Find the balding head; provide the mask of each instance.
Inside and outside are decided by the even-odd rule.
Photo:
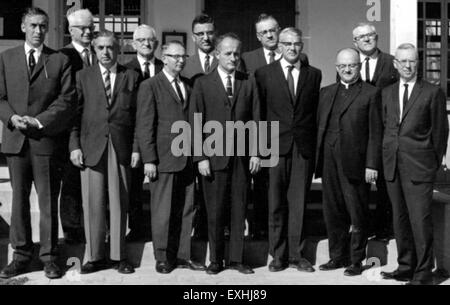
[[[358,50],[351,48],[345,48],[338,51],[336,58],[336,69],[342,81],[349,84],[356,82],[360,76],[360,66],[361,68],[360,60],[360,56]]]

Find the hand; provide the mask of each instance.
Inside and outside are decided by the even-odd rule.
[[[30,127],[33,128],[40,129],[41,127],[41,126],[37,120],[37,119],[28,116],[24,116],[23,119],[24,119],[27,126],[29,129]]]
[[[150,180],[151,181],[155,181],[157,178],[157,166],[154,164],[150,163],[146,163],[144,166],[144,173]]]
[[[378,171],[376,170],[366,168],[366,182],[369,183],[375,183],[378,177]]]
[[[131,168],[138,168],[140,163],[140,153],[135,153],[137,152],[133,153],[132,152],[131,163]]]
[[[83,154],[81,149],[79,149],[72,151],[70,154],[70,159],[74,166],[75,166],[82,169],[84,168]]]
[[[210,164],[209,160],[203,160],[198,163],[198,169],[200,174],[205,177],[210,177],[211,175]]]
[[[254,175],[258,173],[261,169],[261,162],[260,158],[256,157],[251,157],[250,160],[249,169],[251,174]]]
[[[27,128],[26,120],[18,115],[13,115],[10,119],[11,123],[13,126],[15,128],[19,130],[26,130]]]

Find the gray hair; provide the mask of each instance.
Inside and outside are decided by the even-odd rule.
[[[119,40],[116,35],[112,32],[107,30],[105,30],[98,32],[95,36],[93,41],[94,47],[96,44],[96,40],[99,38],[112,38],[115,46],[120,48],[120,44]]]
[[[358,28],[364,27],[368,27],[372,30],[370,31],[377,33],[376,28],[372,23],[364,22],[360,22],[360,24],[359,22],[355,28],[354,28],[352,32],[354,38],[356,36],[355,33]]]
[[[166,50],[172,45],[177,45],[185,49],[186,49],[184,44],[181,42],[177,40],[174,40],[170,41],[164,44],[161,48],[162,54],[165,54]]]
[[[92,23],[94,22],[94,18],[90,10],[86,9],[78,9],[80,10],[70,11],[68,12],[67,17],[67,19],[70,27],[77,19],[85,18],[87,19]]]
[[[416,56],[416,58],[419,58],[418,51],[418,50],[414,44],[410,43],[402,43],[397,47],[396,52],[400,50],[413,50],[415,52]]]
[[[146,29],[147,31],[148,29],[155,38],[157,37],[156,30],[152,27],[148,25],[144,24],[140,24],[135,30],[133,34],[133,40],[136,40],[136,35],[137,31]]]
[[[279,35],[281,37],[282,35],[291,34],[292,34],[299,37],[301,41],[303,35],[301,30],[293,27],[289,27],[282,30]]]

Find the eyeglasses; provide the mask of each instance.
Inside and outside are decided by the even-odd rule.
[[[206,35],[209,36],[213,36],[215,32],[213,31],[208,31],[206,32],[199,32],[193,33],[194,35],[198,37],[202,37]]]
[[[347,68],[347,67],[353,70],[359,67],[360,65],[360,63],[356,63],[352,64],[340,64],[335,66],[340,70],[343,70]]]
[[[136,41],[141,44],[142,44],[146,42],[151,43],[153,43],[157,41],[157,39],[153,38],[141,38],[134,40]]]
[[[399,60],[395,59],[396,62],[403,66],[406,66],[409,62],[409,66],[410,65],[412,66],[417,65],[417,60]]]
[[[355,37],[354,38],[355,41],[359,41],[367,39],[374,39],[377,35],[377,33],[376,32],[372,32],[367,34],[357,36]]]
[[[178,60],[182,59],[184,60],[188,58],[190,56],[186,55],[170,54],[164,54],[164,56],[168,56],[178,61]]]
[[[87,26],[75,25],[70,26],[73,28],[76,28],[83,32],[87,31],[85,30],[90,30],[92,33],[95,29],[95,26],[93,25]]]
[[[282,42],[280,41],[279,43],[287,47],[292,46],[298,47],[302,47],[303,43],[301,42]]]
[[[265,36],[270,33],[271,34],[275,34],[277,33],[279,29],[277,28],[275,29],[271,29],[258,32],[256,33],[261,36]]]

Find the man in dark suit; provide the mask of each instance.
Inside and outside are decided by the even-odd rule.
[[[194,211],[193,203],[194,199],[194,174],[192,158],[186,155],[178,156],[172,149],[172,143],[178,135],[171,132],[173,124],[177,122],[189,122],[189,97],[191,89],[187,79],[179,76],[185,64],[186,57],[184,44],[174,41],[162,46],[162,53],[164,64],[163,72],[159,73],[155,78],[143,82],[139,90],[138,103],[137,130],[145,173],[149,177],[151,192],[152,239],[156,261],[156,271],[160,273],[170,273],[175,267],[196,270],[205,270],[205,267],[191,260],[191,236]],[[190,143],[188,138],[186,143]]]
[[[25,44],[3,52],[0,56],[0,118],[4,124],[1,149],[7,160],[12,186],[12,211],[10,229],[10,241],[14,252],[13,261],[0,272],[0,278],[8,278],[25,273],[32,256],[33,244],[31,230],[29,197],[33,181],[37,191],[40,214],[40,258],[44,265],[44,273],[50,279],[61,277],[61,270],[55,263],[57,256],[58,232],[58,170],[54,159],[57,145],[55,137],[69,127],[71,115],[75,109],[76,95],[69,59],[65,56],[45,46],[44,42],[48,29],[49,19],[47,13],[38,8],[29,8],[23,16],[21,28],[25,35]]]
[[[137,51],[137,55],[132,60],[125,64],[126,68],[132,69],[139,73],[140,77],[140,81],[153,77],[161,71],[164,65],[162,61],[155,57],[154,53],[158,46],[158,42],[155,29],[147,25],[140,25],[135,31],[133,35],[133,48]],[[129,218],[129,225],[130,231],[126,238],[128,242],[138,241],[144,239],[143,218],[142,191],[144,179],[144,170],[141,163],[139,166],[131,171],[131,186],[130,195]]]
[[[84,242],[84,236],[81,191],[80,170],[71,163],[68,150],[70,134],[70,130],[68,130],[60,136],[59,143],[59,151],[57,157],[60,164],[60,168],[62,176],[61,184],[60,207],[60,217],[66,243],[79,243]],[[72,71],[74,79],[78,71],[90,66],[96,61],[94,52],[91,46],[94,30],[93,16],[88,9],[73,11],[67,16],[72,42],[59,51],[68,56],[72,67]]]
[[[330,261],[320,266],[320,270],[332,270],[343,267],[348,266],[344,272],[345,276],[355,276],[362,273],[362,262],[365,258],[368,235],[367,222],[369,218],[368,211],[369,183],[375,183],[381,163],[381,146],[382,126],[380,108],[380,95],[377,88],[360,80],[360,58],[357,49],[347,48],[338,52],[336,60],[336,69],[340,76],[340,82],[321,89],[318,112],[318,125],[316,177],[322,177],[324,218],[327,227],[330,257]]]
[[[220,151],[216,152],[206,151],[200,156],[195,156],[194,161],[198,162],[198,169],[202,177],[208,222],[208,233],[210,252],[210,264],[207,269],[207,274],[217,274],[224,269],[223,263],[225,254],[224,227],[229,220],[225,219],[227,197],[231,196],[230,214],[229,268],[245,274],[250,274],[254,271],[243,263],[245,217],[249,179],[249,174],[254,174],[260,170],[260,159],[251,151],[238,156],[236,152],[244,144],[249,144],[248,139],[238,139],[235,135],[231,141],[238,146],[227,147],[227,153]],[[193,113],[201,113],[201,122],[194,120],[197,125],[203,127],[203,123],[214,121],[219,124],[225,129],[226,121],[246,123],[250,121],[260,122],[260,108],[256,85],[251,77],[236,70],[240,57],[241,42],[235,34],[225,34],[216,41],[216,56],[219,63],[218,68],[208,75],[197,79],[192,95]],[[229,134],[219,132],[219,141],[224,141]],[[202,135],[196,133],[195,137],[202,139]]]
[[[105,243],[107,222],[106,215],[106,206],[109,205],[110,251],[110,258],[114,263],[119,273],[134,273],[134,268],[126,260],[125,236],[127,212],[129,197],[129,167],[136,167],[139,162],[139,155],[135,138],[136,95],[139,76],[136,72],[117,64],[117,58],[120,51],[119,42],[112,32],[102,30],[94,40],[95,50],[99,63],[87,69],[79,71],[77,75],[78,109],[78,116],[72,131],[70,141],[71,162],[81,169],[81,178],[84,218],[87,246],[87,262],[81,269],[81,273],[91,273],[106,267]]]
[[[393,64],[394,57],[392,55],[385,53],[378,49],[378,35],[375,26],[369,23],[359,23],[353,31],[353,39],[354,45],[359,51],[362,65],[361,70],[361,79],[366,82],[377,87],[377,88],[382,89],[398,81],[398,73]],[[392,236],[392,210],[391,203],[387,194],[386,185],[381,166],[376,183],[377,187],[377,203],[375,216],[373,221],[375,234],[375,239],[387,242]]]
[[[399,267],[394,272],[381,272],[382,278],[408,282],[412,285],[432,284],[432,269],[434,264],[433,251],[433,228],[431,211],[434,181],[446,149],[449,128],[446,110],[446,96],[440,88],[425,81],[417,79],[417,72],[419,61],[417,49],[411,44],[402,44],[397,48],[394,64],[400,75],[400,81],[384,89],[382,93],[382,113],[384,126],[383,149],[382,153],[388,192],[392,202],[394,225],[394,232],[397,245]]]
[[[286,268],[289,262],[300,271],[313,272],[314,268],[303,256],[302,252],[304,244],[303,223],[305,204],[305,200],[312,177],[312,168],[314,163],[316,128],[316,114],[321,78],[321,71],[313,67],[301,63],[300,56],[303,47],[301,30],[293,28],[286,28],[280,33],[279,46],[282,52],[282,59],[257,70],[255,74],[261,99],[263,119],[269,121],[279,121],[279,161],[278,165],[269,169],[269,243],[270,253],[273,259],[269,266],[269,270],[273,272],[280,271]]]

